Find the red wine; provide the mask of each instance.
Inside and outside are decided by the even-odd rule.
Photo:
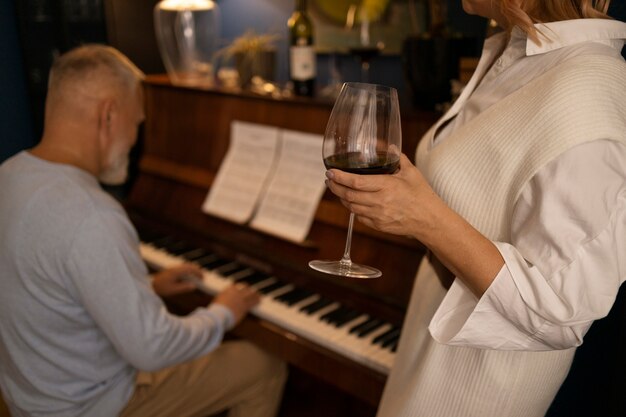
[[[394,155],[390,155],[386,153],[379,153],[373,158],[365,159],[363,154],[359,152],[350,152],[346,153],[332,155],[324,159],[324,164],[327,169],[335,168],[346,172],[363,175],[393,174],[399,166],[399,158]]]

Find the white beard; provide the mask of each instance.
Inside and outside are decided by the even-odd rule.
[[[106,169],[101,172],[98,178],[101,183],[108,185],[120,185],[124,183],[128,176],[129,157],[128,152],[120,153],[111,157]]]

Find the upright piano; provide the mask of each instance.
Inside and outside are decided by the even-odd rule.
[[[296,371],[314,378],[373,407],[378,403],[393,359],[404,315],[417,267],[424,253],[424,248],[414,240],[383,234],[355,223],[352,251],[353,260],[377,267],[384,272],[382,278],[369,280],[348,279],[325,275],[311,270],[307,264],[310,259],[336,259],[343,253],[349,213],[329,191],[325,193],[319,205],[309,234],[304,243],[297,244],[259,232],[245,225],[239,225],[202,213],[201,207],[229,146],[231,122],[235,120],[323,135],[332,107],[332,102],[302,98],[276,99],[246,93],[172,86],[166,76],[148,76],[145,85],[146,118],[138,173],[126,203],[127,210],[140,235],[142,256],[152,268],[161,268],[182,262],[196,262],[204,269],[204,281],[197,292],[165,300],[176,314],[185,314],[209,302],[212,294],[235,282],[244,282],[256,287],[262,295],[261,304],[232,332],[235,336],[248,339],[285,360]],[[418,140],[436,118],[434,114],[406,110],[402,115],[403,151],[412,158]]]

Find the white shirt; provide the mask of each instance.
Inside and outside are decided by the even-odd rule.
[[[535,350],[563,349],[580,345],[585,333],[594,320],[604,317],[611,308],[620,285],[626,278],[626,146],[610,140],[599,140],[574,147],[541,169],[523,190],[516,204],[511,226],[512,236],[510,243],[494,242],[505,260],[505,264],[481,299],[470,305],[457,305],[455,297],[446,297],[430,323],[431,334],[437,341],[453,345],[496,349]],[[445,140],[452,132],[501,99],[568,57],[583,54],[599,54],[619,57],[626,37],[626,23],[598,18],[537,25],[538,29],[552,40],[538,45],[528,39],[523,31],[515,28],[507,45],[504,33],[488,39],[477,73],[484,72],[484,77],[475,77],[454,105],[439,123],[441,127],[434,146]]]

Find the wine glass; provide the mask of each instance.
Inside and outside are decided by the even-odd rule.
[[[326,129],[323,145],[323,160],[327,169],[335,168],[347,172],[364,175],[392,174],[398,168],[401,150],[401,127],[397,91],[393,88],[380,85],[348,82],[344,83],[332,110]],[[351,213],[349,222],[345,249],[342,259],[337,261],[327,260],[314,260],[309,262],[309,266],[317,271],[340,276],[355,278],[377,278],[383,274],[378,269],[352,262],[350,256],[354,213]]]

